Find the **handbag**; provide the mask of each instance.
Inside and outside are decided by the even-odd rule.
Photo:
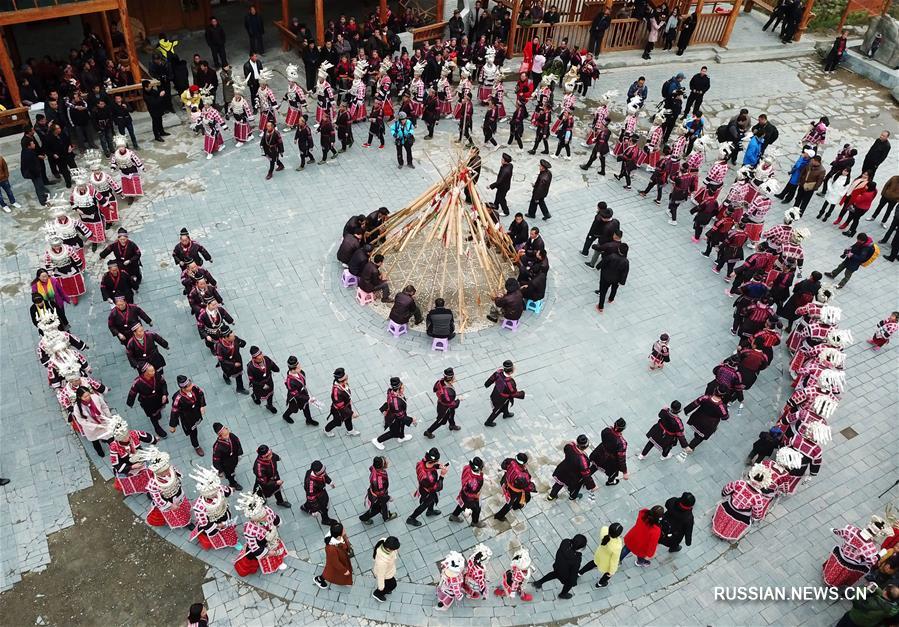
[[[815,188],[815,182],[807,182],[802,185],[803,190],[806,191],[813,191]]]

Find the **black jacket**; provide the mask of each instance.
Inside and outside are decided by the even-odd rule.
[[[500,168],[495,182],[489,186],[492,189],[502,192],[506,192],[510,190],[513,170],[513,165],[511,164],[503,164]]]
[[[552,179],[552,174],[548,169],[539,173],[537,179],[534,184],[532,195],[533,198],[538,200],[547,198]]]
[[[245,29],[250,36],[262,36],[264,33],[264,24],[261,17],[258,13],[254,15],[249,13],[247,13],[244,18],[244,23]]]
[[[233,473],[243,452],[242,446],[238,437],[231,432],[227,440],[216,439],[212,449],[212,459],[213,467],[221,472],[226,472]]]
[[[369,253],[364,248],[360,247],[353,252],[349,262],[348,263],[348,270],[352,275],[357,277],[361,274],[363,269],[369,258]]]
[[[337,251],[337,259],[341,262],[349,265],[355,252],[361,247],[361,240],[354,235],[348,234],[343,237],[343,239]]]
[[[572,546],[572,539],[564,539],[560,544],[555,556],[553,567],[554,572],[563,585],[573,585],[577,583],[578,574],[581,564],[583,554]]]
[[[863,164],[863,171],[878,167],[886,158],[890,151],[891,147],[889,140],[882,140],[879,138],[875,140],[865,156]]]
[[[452,311],[446,307],[438,308],[436,307],[427,313],[426,320],[426,330],[428,335],[434,337],[448,337],[454,334],[454,317]]]
[[[694,517],[692,509],[685,509],[680,506],[678,497],[671,497],[665,503],[666,511],[661,521],[662,535],[661,543],[670,548],[679,545],[682,541],[689,547],[692,543],[692,534],[694,522]]]
[[[40,160],[36,151],[32,149],[27,148],[22,150],[20,160],[22,177],[28,179],[34,179],[42,177],[42,170]]]
[[[519,289],[514,292],[508,292],[502,296],[495,299],[494,303],[496,307],[500,308],[505,319],[512,320],[519,320],[524,310],[524,303],[522,294]]]
[[[691,91],[705,93],[710,89],[710,80],[708,76],[697,73],[690,79],[689,87]]]
[[[752,127],[751,130],[754,134],[757,129],[762,129],[764,134],[764,146],[770,146],[779,138],[779,132],[775,126],[768,121],[764,126],[757,124]]]
[[[389,319],[398,324],[407,324],[418,309],[413,297],[405,292],[401,292],[396,295],[392,308],[389,313]]]
[[[529,226],[526,220],[522,220],[520,224],[514,221],[510,224],[507,231],[513,243],[516,247],[524,243],[528,238],[529,230]]]
[[[205,40],[210,47],[225,46],[226,37],[225,32],[221,24],[216,26],[208,25],[205,30]]]
[[[612,284],[625,285],[629,269],[629,261],[626,256],[622,255],[617,251],[604,257],[601,263],[601,281]]]

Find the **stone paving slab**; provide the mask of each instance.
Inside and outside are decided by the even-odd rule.
[[[147,150],[150,196],[126,210],[125,224],[144,251],[144,285],[137,299],[173,347],[166,355],[168,381],[183,371],[208,392],[209,406],[200,441],[211,450],[213,420],[231,425],[249,451],[237,474],[249,486],[252,452],[259,443],[269,443],[284,459],[285,496],[298,506],[302,501],[301,476],[313,459],[322,459],[338,484],[330,493],[333,510],[344,522],[356,549],[352,589],[320,591],[310,581],[321,565],[323,528],[296,508],[283,514],[282,535],[295,555],[284,573],[237,582],[227,553],[204,553],[181,532],[160,531],[168,539],[211,565],[208,598],[216,624],[348,624],[388,620],[404,624],[508,624],[528,622],[631,623],[721,623],[820,624],[836,619],[844,605],[779,603],[768,607],[714,602],[711,587],[722,584],[815,585],[830,542],[827,527],[862,521],[876,508],[886,480],[858,481],[858,476],[890,476],[894,471],[895,360],[888,349],[873,357],[862,340],[896,303],[895,268],[881,260],[858,273],[839,297],[847,326],[859,342],[848,350],[849,391],[834,422],[860,432],[851,441],[836,433],[820,477],[783,502],[734,550],[707,531],[721,485],[742,473],[741,461],[758,431],[772,419],[789,391],[783,354],[762,376],[741,412],[684,464],[633,458],[660,407],[675,397],[686,403],[702,389],[714,365],[734,349],[725,285],[690,243],[688,222],[669,227],[660,208],[615,183],[574,168],[586,149],[576,147],[574,162],[555,161],[550,224],[538,221],[552,255],[548,304],[539,318],[528,314],[515,335],[494,328],[460,338],[446,354],[433,354],[420,330],[396,340],[387,333],[385,321],[340,287],[335,238],[348,214],[385,204],[395,210],[431,184],[457,151],[444,121],[433,144],[417,143],[421,168],[397,172],[391,153],[354,147],[332,164],[262,180],[265,164],[255,145],[227,149],[210,162],[196,161],[200,146],[184,131],[161,150]],[[1,460],[15,487],[0,500],[4,590],[22,573],[47,563],[45,535],[68,523],[64,496],[89,482],[87,458],[109,479],[109,468],[69,432],[40,376],[24,293],[39,247],[26,230],[19,247],[2,259]],[[444,615],[433,610],[437,563],[450,548],[466,551],[482,540],[494,550],[489,580],[497,581],[515,546],[529,547],[538,576],[550,566],[559,539],[581,531],[594,547],[599,529],[613,519],[630,526],[637,510],[689,489],[697,496],[697,525],[693,546],[676,555],[660,554],[648,571],[626,563],[607,591],[595,592],[586,577],[572,602],[557,601],[552,583],[530,605],[493,598],[480,604],[460,603]],[[328,438],[302,424],[288,425],[226,388],[192,325],[169,254],[183,225],[205,244],[238,335],[270,354],[283,367],[289,354],[300,356],[314,394],[326,400],[331,370],[344,365],[350,374],[362,438]],[[440,503],[446,515],[457,492],[459,469],[475,453],[488,463],[483,502],[487,515],[500,507],[498,463],[520,449],[530,452],[537,485],[545,492],[563,444],[582,431],[593,436],[620,415],[628,418],[632,478],[613,488],[601,488],[595,501],[547,503],[541,495],[508,522],[477,531],[437,518],[412,531],[402,522],[413,506],[414,464],[432,443],[453,465]],[[717,119],[743,106],[766,107],[781,129],[782,172],[809,119],[824,109],[805,100],[833,103],[839,112],[830,144],[852,139],[866,146],[884,122],[873,118],[887,101],[884,93],[867,85],[848,87],[805,61],[733,65],[716,77],[706,107]],[[358,521],[372,447],[388,377],[397,374],[408,384],[410,413],[429,424],[435,411],[430,386],[448,364],[456,369],[465,399],[459,413],[462,432],[439,431],[433,443],[421,439],[419,423],[411,443],[388,445],[393,506],[402,517],[368,529]],[[631,249],[633,272],[615,302],[601,318],[593,309],[596,277],[577,253],[598,199],[614,207]],[[98,299],[96,255],[91,255],[90,292],[70,314],[75,332],[90,344],[89,360],[111,391],[106,398],[136,426],[149,426],[141,413],[123,405],[133,372],[104,324],[108,307]],[[490,407],[481,382],[505,358],[515,359],[526,399],[515,406],[516,417],[489,431],[480,426]],[[400,586],[386,607],[371,599],[370,546],[388,532],[401,538]],[[808,241],[806,271],[829,269],[846,243],[831,227],[807,220],[814,236]],[[510,194],[512,210],[524,210],[537,159],[514,151],[516,185]],[[662,372],[648,372],[645,355],[663,330],[672,336],[672,362]],[[180,431],[162,444],[184,472],[197,459]],[[608,71],[594,91],[628,88],[632,70]],[[498,150],[485,152],[482,189],[497,170]],[[645,69],[653,93],[671,70]],[[136,496],[127,502],[141,516],[148,507]],[[894,153],[877,178],[897,169]],[[40,508],[28,507],[39,494],[52,497]],[[279,377],[276,405],[285,403]]]

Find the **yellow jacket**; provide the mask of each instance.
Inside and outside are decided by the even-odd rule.
[[[618,538],[609,538],[608,542],[604,545],[601,544],[602,539],[608,534],[609,530],[608,526],[603,526],[599,535],[600,543],[595,552],[594,557],[594,561],[600,573],[608,573],[610,576],[616,573],[619,566],[620,556],[623,546],[623,538],[619,536]]]
[[[169,54],[174,52],[174,48],[180,43],[177,40],[173,41],[165,39],[160,38],[158,44],[157,49],[163,58],[167,58]]]
[[[189,88],[181,92],[180,98],[183,104],[186,109],[190,110],[192,106],[199,107],[201,101],[201,97],[198,91],[192,94]]]

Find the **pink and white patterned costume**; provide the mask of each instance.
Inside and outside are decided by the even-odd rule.
[[[693,194],[693,200],[696,204],[700,204],[708,199],[716,199],[723,184],[724,179],[729,171],[729,164],[727,160],[719,160],[711,166],[701,187]]]
[[[504,103],[504,95],[505,89],[502,81],[498,80],[494,84],[492,91],[492,97],[496,104],[497,112],[499,120],[502,120],[507,117],[506,109]]]
[[[872,337],[868,342],[873,345],[874,349],[876,350],[889,343],[890,337],[898,331],[899,331],[899,322],[894,321],[889,317],[878,322],[877,328]]]
[[[238,99],[236,95],[229,104],[229,111],[234,120],[234,126],[233,131],[235,141],[239,144],[243,144],[252,138],[252,131],[250,123],[253,117],[252,109],[249,101],[242,96]]]
[[[155,526],[160,526],[154,523],[154,519],[159,513],[167,526],[172,529],[186,527],[191,521],[191,501],[185,496],[181,481],[181,473],[172,465],[168,470],[160,474],[154,473],[147,486],[147,490],[154,505],[153,510],[148,514],[147,521]]]
[[[266,123],[270,121],[277,127],[277,114],[279,103],[274,93],[268,85],[260,87],[257,93],[257,110],[259,114],[259,121],[258,130],[264,131]],[[212,107],[205,107],[204,110]]]
[[[103,214],[100,210],[101,197],[96,189],[91,184],[77,185],[77,183],[70,194],[69,203],[77,210],[82,222],[91,232],[89,241],[95,244],[106,242],[105,228],[106,226]]]
[[[192,540],[203,535],[207,541],[200,540],[201,545],[205,546],[208,542],[209,548],[218,549],[233,547],[238,544],[238,538],[235,521],[233,520],[227,498],[232,492],[231,488],[226,486],[220,486],[218,496],[210,498],[202,495],[197,498],[192,507],[193,517],[195,527],[189,538]]]
[[[109,174],[101,170],[93,170],[89,179],[89,184],[93,186],[97,192],[99,199],[99,206],[104,218],[106,222],[114,222],[118,221],[118,202],[116,198],[116,194],[122,195],[122,190],[120,184]]]
[[[126,197],[138,197],[143,195],[142,184],[141,178],[139,172],[145,170],[145,166],[137,153],[126,147],[121,147],[114,151],[110,158],[110,167],[114,170],[118,170],[121,174],[120,186],[122,191],[122,195]]]
[[[574,93],[569,93],[564,96],[561,105],[561,110],[556,120],[551,127],[551,133],[555,134],[558,130],[565,112],[572,112],[576,103],[576,97]]]
[[[437,92],[440,103],[440,114],[445,117],[448,117],[452,115],[453,111],[454,90],[450,83],[448,77],[444,76],[437,81]]]
[[[265,516],[262,520],[256,521],[251,520],[244,523],[243,532],[246,544],[236,560],[240,561],[248,556],[254,557],[258,562],[259,567],[263,574],[274,573],[283,562],[287,552],[286,548],[277,531],[277,527],[280,523],[280,519],[271,508],[265,506]]]
[[[737,480],[726,484],[722,490],[722,495],[728,499],[718,505],[712,520],[712,532],[720,538],[733,542],[738,540],[747,533],[753,521],[762,519],[773,496],[764,494],[744,480]]]
[[[136,468],[131,456],[140,448],[142,443],[152,444],[156,442],[156,438],[145,431],[130,430],[126,442],[115,439],[109,444],[109,460],[115,476],[115,488],[121,491],[125,496],[148,492],[148,485],[153,476],[152,472],[148,467]]]
[[[756,194],[749,202],[744,213],[745,230],[750,241],[757,242],[761,239],[766,216],[772,205],[772,199],[762,194]],[[748,185],[748,189],[744,189],[744,200],[746,200],[752,185]]]
[[[204,135],[204,152],[209,156],[221,150],[224,146],[224,141],[222,132],[225,122],[220,113],[211,106],[205,106],[202,111],[198,123],[202,124],[202,128]]]
[[[410,85],[410,92],[413,111],[416,118],[420,118],[422,116],[424,108],[425,92],[425,82],[417,75],[412,81]]]
[[[77,298],[85,293],[86,289],[83,275],[84,263],[82,254],[71,246],[63,244],[55,251],[52,246],[46,250],[43,256],[43,266],[50,274],[54,278],[58,279],[65,295],[77,303]]]
[[[656,167],[661,157],[661,149],[664,132],[664,128],[659,125],[653,125],[650,130],[644,148],[638,155],[637,161],[639,166],[646,166],[647,171],[653,171]]]
[[[471,599],[482,599],[486,594],[488,587],[486,569],[484,565],[475,560],[474,556],[468,559],[464,576],[463,590],[466,596]]]
[[[822,576],[825,583],[829,586],[849,586],[855,583],[870,570],[877,561],[879,549],[876,543],[862,535],[862,529],[850,524],[840,529],[833,529],[833,533],[842,539],[842,544],[835,546],[822,568]]]
[[[285,120],[286,126],[292,129],[297,126],[300,118],[305,111],[307,100],[304,90],[295,82],[291,81],[287,92],[284,99],[287,100],[288,108]]]

